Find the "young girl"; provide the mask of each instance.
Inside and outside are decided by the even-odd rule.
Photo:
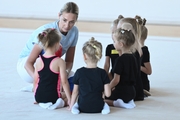
[[[119,54],[116,49],[115,49],[113,44],[109,44],[108,46],[107,44],[106,51],[106,55],[105,53],[106,56],[104,65],[104,69],[105,69],[109,76],[109,77],[111,81],[114,75],[112,72],[112,69],[114,65],[115,61],[116,58],[119,57]],[[121,18],[122,20],[123,16],[121,15],[119,15],[117,19],[113,21],[111,28],[112,34],[114,33],[114,32],[117,28],[118,23]],[[111,69],[109,73],[110,63],[111,61]]]
[[[39,55],[39,58],[37,58],[35,66],[34,84],[35,99],[38,104],[42,107],[48,109],[55,109],[60,108],[65,106],[65,104],[70,103],[70,90],[69,85],[67,79],[66,66],[64,60],[63,60],[55,55],[56,52],[59,48],[60,39],[61,39],[59,32],[55,29],[48,28],[38,35],[39,42],[42,46],[44,48],[45,52],[43,55]],[[63,99],[60,93],[61,87],[60,89],[61,83],[67,97],[67,100]]]
[[[110,88],[112,89],[112,93],[111,96],[106,98],[105,101],[106,102],[111,106],[126,108],[133,108],[136,106],[133,99],[135,98],[135,96],[136,92],[134,87],[137,75],[137,64],[136,59],[132,53],[131,50],[135,42],[135,38],[131,30],[125,30],[120,28],[116,30],[117,31],[113,34],[114,46],[115,48],[118,52],[121,51],[121,56],[119,56],[116,60],[113,70],[114,74],[114,77],[110,83]]]
[[[109,107],[104,101],[102,95],[103,97],[103,91],[106,97],[110,96],[111,92],[110,88],[109,87],[109,83],[110,81],[107,74],[105,70],[98,67],[97,66],[97,62],[101,59],[102,55],[102,47],[101,43],[91,38],[91,40],[87,41],[84,45],[82,49],[84,58],[84,60],[87,66],[81,68],[76,71],[73,79],[74,85],[71,102],[70,108],[72,113],[74,114],[78,114],[79,112],[90,113],[98,113],[107,114],[110,112],[110,108]],[[76,104],[76,100],[79,95],[79,97],[77,102]]]
[[[141,72],[140,67],[141,67],[142,51],[141,46],[142,48],[141,42],[140,44],[141,33],[142,19],[138,16],[134,17],[136,18],[123,18],[119,21],[118,26],[118,28],[122,28],[123,25],[128,23],[132,25],[132,31],[135,37],[135,44],[133,45],[134,47],[132,50],[133,54],[135,57],[137,62],[138,68],[138,75],[136,81],[135,87],[136,93],[135,99],[133,100],[138,101],[144,100],[143,83],[142,85]]]
[[[145,19],[143,20],[142,33],[140,41],[142,45],[142,51],[143,53],[141,65],[141,77],[143,85],[144,93],[145,96],[150,96],[151,94],[149,93],[150,89],[150,85],[148,77],[149,74],[150,76],[152,72],[150,60],[150,54],[147,46],[145,46],[145,40],[147,39],[148,31],[148,30],[145,25],[146,24],[146,20]]]

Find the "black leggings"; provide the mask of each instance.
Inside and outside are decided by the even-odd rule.
[[[105,97],[105,99],[114,100],[121,99],[126,103],[127,103],[131,100],[135,98],[136,94],[134,86],[120,86],[122,87],[117,89],[119,90],[115,89],[113,90],[110,97]]]

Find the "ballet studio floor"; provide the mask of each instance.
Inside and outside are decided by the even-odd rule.
[[[50,110],[44,109],[34,104],[34,100],[33,93],[27,92],[21,92],[20,89],[25,86],[30,85],[19,78],[16,69],[16,65],[20,51],[21,51],[29,37],[32,31],[33,30],[19,29],[0,28],[0,120],[62,120],[180,120],[180,69],[180,48],[179,50],[180,42],[180,38],[173,38],[163,37],[149,36],[145,44],[149,47],[152,70],[152,75],[149,76],[151,87],[151,96],[142,101],[135,102],[136,106],[134,109],[126,109],[111,107],[111,111],[110,114],[105,115],[99,114],[89,114],[81,113],[77,115],[73,115],[67,108],[63,108],[55,110]],[[112,43],[111,34],[91,33],[79,32],[79,40],[77,45],[74,64],[73,71],[80,67],[85,66],[82,55],[81,49],[84,42],[88,40],[93,36],[94,37],[103,44],[103,57],[99,63],[99,67],[103,67],[104,61],[104,56],[106,45]]]

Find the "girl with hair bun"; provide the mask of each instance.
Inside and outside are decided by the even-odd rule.
[[[114,67],[115,60],[118,56],[119,58],[119,54],[116,49],[115,49],[113,44],[108,44],[106,48],[106,52],[105,55],[106,55],[105,59],[104,68],[108,74],[108,75],[111,81],[114,75],[112,71],[113,65]],[[111,26],[111,31],[112,33],[110,34],[113,34],[117,28],[118,22],[119,24],[120,19],[124,18],[123,17],[122,15],[119,15],[117,19],[114,20]],[[113,40],[113,37],[112,38]]]
[[[147,45],[145,45],[145,42],[147,38],[148,34],[148,30],[146,26],[145,27],[146,21],[146,19],[143,19],[142,33],[140,41],[142,45],[142,53],[143,51],[141,66],[141,77],[143,85],[143,89],[144,93],[145,96],[149,96],[151,95],[150,92],[150,82],[148,78],[149,77],[147,76],[152,74],[152,71],[150,59],[150,53]]]
[[[140,101],[144,100],[143,84],[142,82],[141,75],[141,69],[140,71],[141,63],[142,55],[143,55],[141,47],[142,47],[142,45],[140,41],[141,37],[142,30],[141,27],[143,25],[143,21],[140,16],[136,15],[135,18],[123,18],[119,21],[118,26],[118,28],[123,28],[123,25],[126,24],[130,24],[132,25],[132,29],[131,30],[133,33],[135,37],[135,44],[132,46],[134,46],[132,50],[130,50],[134,53],[133,54],[136,58],[136,59],[138,66],[138,75],[136,81],[135,87],[136,93],[136,97],[133,99],[136,101]]]
[[[105,96],[109,97],[111,93],[109,86],[109,83],[110,81],[107,74],[105,70],[100,68],[97,66],[97,62],[101,59],[102,55],[102,44],[96,40],[92,37],[89,41],[85,42],[82,49],[83,53],[84,60],[86,64],[86,67],[82,67],[78,69],[77,70],[75,74],[73,79],[74,87],[72,95],[70,109],[73,114],[79,114],[80,112],[87,113],[98,113],[107,114],[110,112],[110,108],[109,107],[104,101],[103,97],[103,91]],[[78,101],[77,98],[78,96]]]
[[[35,94],[35,98],[36,102],[37,103],[42,107],[48,109],[55,109],[63,107],[66,105],[70,104],[70,96],[71,98],[70,90],[67,78],[66,70],[66,66],[64,60],[56,56],[56,52],[59,48],[59,44],[61,37],[59,33],[56,29],[52,28],[53,29],[49,28],[45,30],[41,33],[39,33],[38,37],[38,41],[46,52],[42,55],[39,55],[39,59],[38,57],[35,64],[35,72],[34,77],[33,90]],[[67,99],[62,97],[61,92],[61,86],[62,86],[65,92]]]
[[[135,37],[132,31],[130,30],[126,30],[119,28],[114,32],[113,37],[114,45],[115,49],[119,52],[121,52],[121,56],[120,56],[116,59],[115,64],[113,68],[114,77],[110,83],[110,87],[112,91],[111,96],[105,98],[105,102],[109,103],[108,104],[108,105],[117,107],[126,108],[128,109],[133,108],[136,106],[134,102],[134,100],[136,93],[134,86],[136,82],[137,74],[138,71],[136,59],[132,53],[131,49],[135,42]]]

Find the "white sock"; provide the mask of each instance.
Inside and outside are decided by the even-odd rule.
[[[132,100],[128,102],[129,106],[130,104],[132,108],[136,107],[136,103],[135,105],[134,100]]]
[[[113,102],[113,105],[116,107],[120,107],[128,109],[134,108],[136,106],[133,100],[132,100],[127,103],[123,103],[125,102],[121,99],[117,99],[117,100]]]
[[[23,92],[33,92],[33,84],[30,85],[25,87],[24,87],[20,90]]]
[[[71,110],[72,113],[75,114],[79,114],[80,113],[78,103],[76,102],[73,106]]]
[[[47,108],[51,110],[52,110],[64,107],[65,104],[63,99],[62,98],[58,98],[56,102],[57,103],[55,103],[52,105]]]
[[[107,103],[104,103],[104,106],[101,112],[102,114],[106,114],[110,113],[110,108]]]
[[[46,109],[50,107],[51,105],[52,107],[52,102],[49,102],[45,103],[39,103],[39,106]]]

